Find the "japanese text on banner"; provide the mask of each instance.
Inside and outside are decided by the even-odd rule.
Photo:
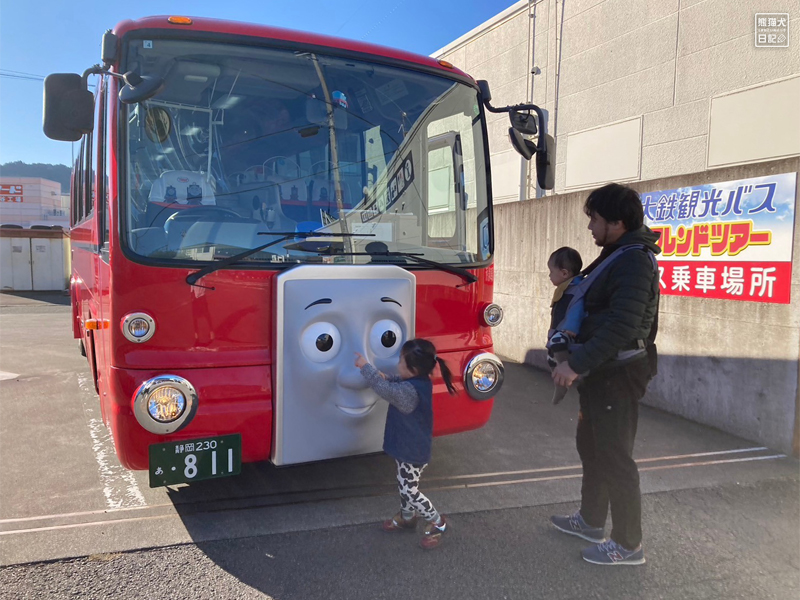
[[[791,267],[797,173],[787,173],[743,180],[643,193],[642,200],[646,224],[661,237],[658,243],[663,251],[659,258],[662,294],[775,303],[790,303]]]

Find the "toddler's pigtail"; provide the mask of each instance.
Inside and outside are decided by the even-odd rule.
[[[444,381],[448,391],[452,395],[456,395],[456,390],[452,382],[452,377],[451,373],[444,360],[436,356],[436,361],[438,364]]]

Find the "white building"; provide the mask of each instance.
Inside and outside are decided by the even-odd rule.
[[[773,160],[800,154],[800,17],[796,0],[748,1],[717,0],[522,0],[433,54],[454,64],[475,78],[489,81],[495,107],[532,101],[549,112],[548,132],[555,137],[557,148],[555,194],[596,187],[610,181],[625,182],[647,181],[736,165]],[[488,114],[494,201],[499,203],[536,197],[535,179],[507,141],[508,119],[505,114]],[[773,47],[764,47],[759,32],[759,14],[765,11],[787,32],[781,43],[778,33]]]
[[[55,182],[41,178],[17,177],[0,177],[0,225],[18,225],[24,228],[29,228],[33,226],[61,226],[66,230],[69,226],[69,195],[62,195],[60,183]]]
[[[494,333],[495,350],[506,357],[545,367],[545,338],[549,327],[552,292],[546,264],[550,252],[563,245],[577,248],[587,265],[598,253],[587,232],[583,206],[589,191],[611,181],[626,183],[642,194],[717,186],[731,181],[742,190],[774,188],[776,176],[786,183],[780,218],[769,226],[771,248],[780,253],[784,299],[780,302],[741,301],[701,290],[700,271],[712,276],[722,292],[727,264],[698,256],[697,280],[690,295],[679,295],[678,279],[664,275],[660,283],[659,374],[650,386],[644,402],[800,457],[800,224],[796,188],[800,177],[800,4],[794,0],[522,0],[432,55],[490,83],[494,107],[533,102],[548,111],[547,129],[557,140],[555,189],[545,193],[536,188],[533,164],[523,161],[508,142],[509,119],[505,114],[488,114],[496,238],[494,298],[506,310],[506,321]],[[662,254],[658,268],[669,269],[681,263]],[[755,261],[752,273],[775,271],[770,264]],[[727,208],[737,215],[738,197],[727,196]],[[766,178],[774,183],[753,187],[757,178]]]

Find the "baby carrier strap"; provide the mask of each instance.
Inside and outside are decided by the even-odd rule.
[[[646,249],[643,244],[632,244],[619,247],[600,263],[577,283],[568,288],[571,297],[565,314],[568,314],[575,304],[583,298],[599,275],[624,253],[630,250],[635,249],[645,250],[652,258],[655,270],[657,271],[657,263],[654,254]],[[554,331],[562,330],[566,319],[566,315],[556,326],[554,330],[551,330],[551,336]]]

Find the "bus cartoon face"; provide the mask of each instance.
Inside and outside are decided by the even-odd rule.
[[[305,265],[287,271],[276,277],[276,335],[274,373],[274,427],[272,461],[278,466],[381,451],[388,403],[377,396],[355,366],[356,352],[364,355],[371,364],[384,373],[396,374],[402,344],[414,335],[415,305],[415,276],[396,265]]]

